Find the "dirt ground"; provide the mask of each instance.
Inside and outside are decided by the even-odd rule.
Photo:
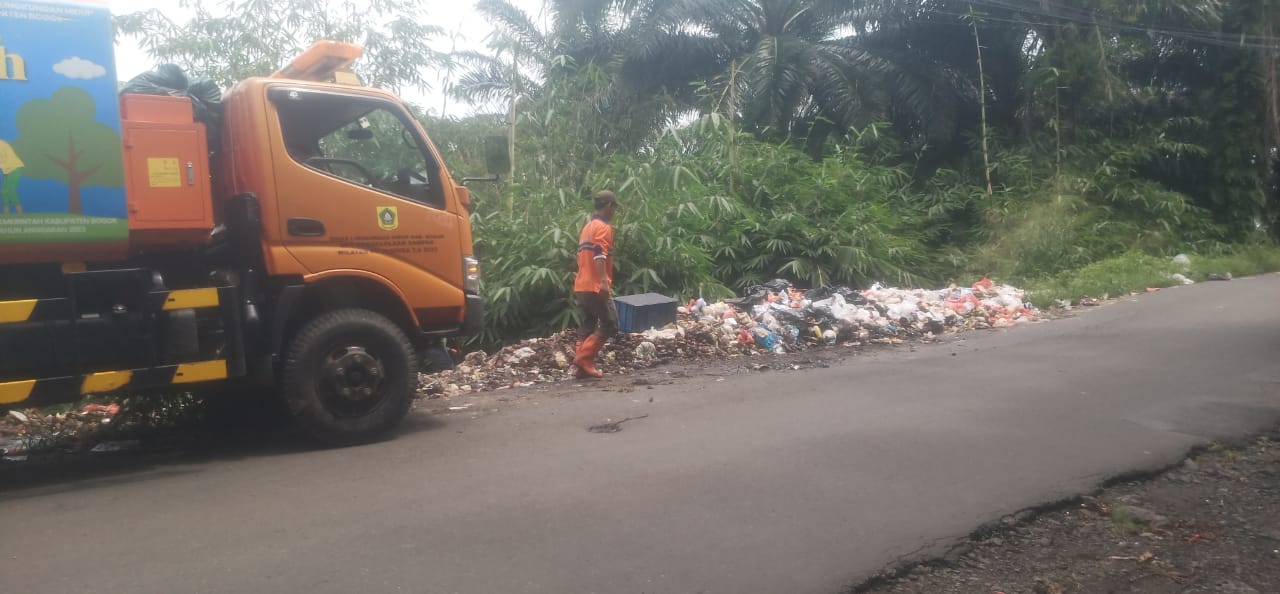
[[[892,571],[851,590],[857,594],[1096,594],[1119,593],[1164,594],[1271,594],[1280,592],[1280,432],[1235,450],[1216,446],[1194,456],[1178,467],[1142,481],[1118,482],[1091,496],[1018,515],[976,532],[970,541],[953,549],[944,559]]]

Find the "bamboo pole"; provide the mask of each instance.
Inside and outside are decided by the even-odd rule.
[[[736,162],[736,129],[735,125],[736,103],[736,80],[737,68],[735,59],[731,63],[729,86],[729,98],[727,110],[728,120],[728,140],[729,160],[730,164],[728,185],[730,195],[734,194],[735,186]]]
[[[508,219],[512,219],[514,215],[515,178],[516,170],[515,158],[516,128],[516,109],[518,94],[518,55],[516,50],[513,46],[512,53],[512,73],[508,120],[508,152],[509,164],[508,193],[506,204]]]
[[[1055,68],[1054,75],[1054,101],[1055,113],[1054,120],[1055,142],[1056,140],[1055,153],[1056,164],[1055,173],[1055,186],[1056,194],[1060,197],[1063,191],[1062,176],[1063,155],[1062,142],[1060,96],[1061,87],[1058,81],[1059,74]]]
[[[977,53],[977,63],[979,74],[980,106],[981,114],[981,140],[987,196],[993,195],[993,187],[990,162],[988,138],[988,127],[985,86],[985,76],[979,32],[977,25],[977,20],[974,16],[972,6],[970,6],[970,19],[974,34]]]

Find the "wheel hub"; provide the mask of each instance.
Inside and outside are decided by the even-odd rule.
[[[327,360],[325,368],[327,381],[332,386],[334,393],[342,398],[353,401],[367,400],[376,396],[385,378],[385,372],[380,361],[363,347],[350,346],[336,349]]]

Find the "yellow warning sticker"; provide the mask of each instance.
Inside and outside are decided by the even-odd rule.
[[[160,188],[182,187],[179,159],[173,158],[147,158],[147,164],[150,187]]]

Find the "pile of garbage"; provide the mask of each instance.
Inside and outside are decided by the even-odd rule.
[[[203,398],[195,393],[175,393],[159,396],[130,397],[122,396],[92,396],[80,403],[55,405],[50,407],[13,410],[0,414],[0,462],[19,462],[27,459],[29,455],[44,455],[71,452],[115,452],[136,449],[141,446],[140,436],[155,435],[155,430],[187,427],[200,420],[206,411]]]
[[[687,307],[688,312],[705,323],[713,324],[720,320],[718,330],[724,336],[735,336],[739,342],[753,341],[759,347],[781,354],[802,349],[814,344],[830,344],[847,340],[889,342],[910,338],[932,338],[939,335],[967,330],[1009,327],[1022,322],[1034,321],[1040,313],[1026,301],[1024,292],[1015,287],[995,284],[989,279],[983,279],[970,287],[935,290],[887,288],[877,284],[862,292],[844,287],[825,287],[801,292],[782,279],[749,289],[747,297],[710,305],[698,299]]]
[[[0,456],[7,461],[23,461],[29,451],[50,449],[57,446],[66,446],[85,439],[92,439],[106,428],[120,412],[120,404],[89,404],[80,408],[49,414],[34,410],[24,411],[12,410],[0,419]]]
[[[908,340],[927,340],[962,331],[1007,327],[1036,320],[1041,313],[1025,300],[1024,291],[984,279],[969,287],[951,287],[939,290],[885,288],[878,284],[861,291],[845,287],[825,287],[801,291],[782,279],[747,289],[743,297],[711,303],[699,298],[678,309],[677,322],[664,328],[617,336],[605,348],[598,367],[607,374],[617,374],[673,360],[705,360],[766,353],[786,354],[826,345],[900,344]],[[422,377],[420,391],[430,396],[450,397],[472,392],[508,389],[564,379],[570,370],[577,336],[571,329],[546,338],[530,339],[504,348],[493,355],[473,351],[453,370]]]
[[[450,397],[472,392],[508,389],[561,380],[567,377],[572,365],[577,339],[577,331],[569,329],[545,338],[528,339],[506,347],[491,356],[481,351],[469,353],[454,369],[420,377],[420,394]],[[718,342],[711,327],[682,314],[676,324],[668,328],[633,334],[620,334],[609,341],[597,362],[597,368],[608,374],[622,374],[633,370],[651,367],[661,362],[678,359],[703,360],[723,358],[744,353],[746,349],[736,346],[729,348]]]

